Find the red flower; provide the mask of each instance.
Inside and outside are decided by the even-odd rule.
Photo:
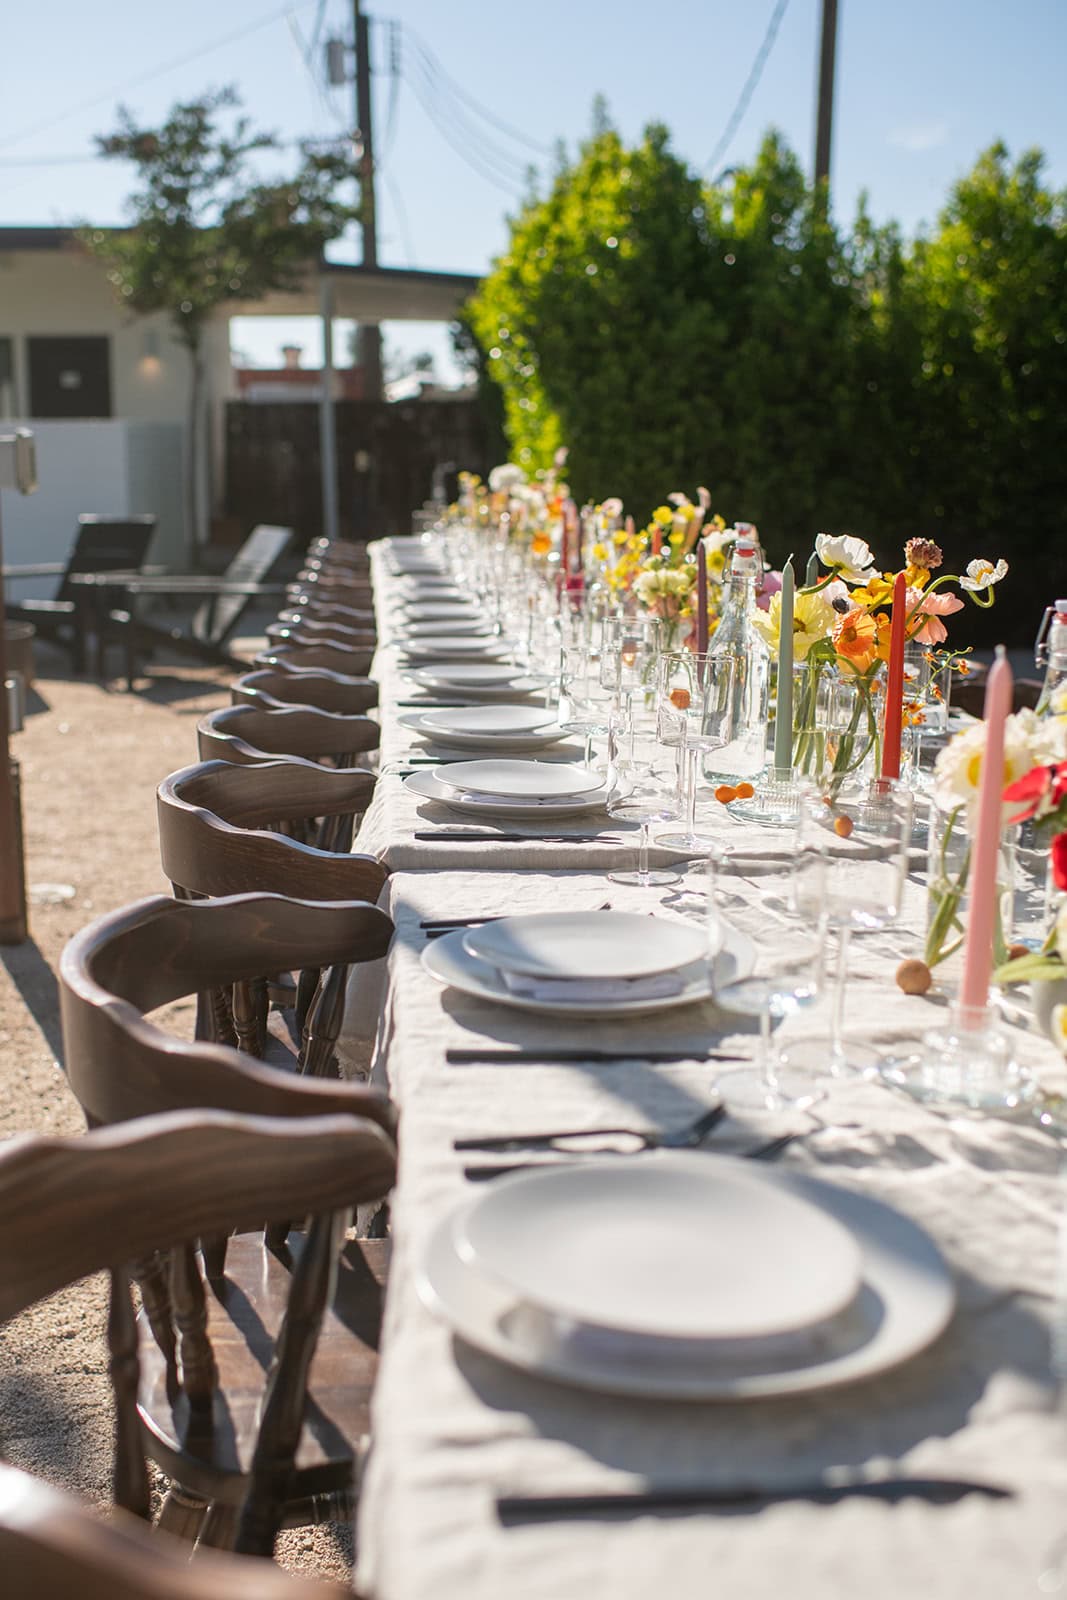
[[[1051,807],[1055,810],[1067,797],[1067,762],[1063,762],[1051,770],[1052,776],[1052,784]]]
[[[1051,854],[1053,877],[1056,888],[1062,892],[1067,892],[1067,833],[1059,833],[1052,838]]]
[[[1053,782],[1053,769],[1039,765],[1008,786],[1003,792],[1002,799],[1004,803],[1013,806],[1018,802],[1020,809],[1005,820],[1013,824],[1031,819],[1039,812]]]

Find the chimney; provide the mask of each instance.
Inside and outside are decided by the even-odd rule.
[[[284,368],[287,372],[300,370],[302,351],[302,345],[288,344],[282,347],[282,353],[284,361]]]

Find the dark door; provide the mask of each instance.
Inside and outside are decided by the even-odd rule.
[[[111,416],[110,339],[106,336],[33,336],[28,339],[31,418],[39,419],[72,418],[107,418]]]

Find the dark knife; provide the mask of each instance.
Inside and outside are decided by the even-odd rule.
[[[995,1483],[953,1478],[899,1477],[834,1483],[819,1479],[772,1488],[753,1485],[654,1488],[642,1491],[593,1494],[525,1495],[501,1496],[496,1501],[497,1516],[504,1526],[568,1518],[599,1518],[611,1515],[635,1516],[658,1511],[725,1510],[801,1500],[828,1506],[849,1498],[868,1498],[894,1505],[913,1497],[938,1505],[952,1504],[974,1493],[996,1500],[1012,1498],[1015,1491]]]
[[[632,1060],[669,1064],[684,1062],[729,1062],[748,1061],[750,1056],[722,1051],[676,1050],[671,1051],[630,1049],[617,1051],[572,1048],[568,1049],[547,1048],[543,1051],[524,1049],[457,1048],[451,1047],[446,1050],[446,1063],[457,1065],[506,1065],[512,1063],[572,1064],[592,1063],[603,1064]]]

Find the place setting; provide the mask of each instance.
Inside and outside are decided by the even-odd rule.
[[[611,786],[605,776],[581,764],[501,757],[448,762],[441,770],[411,773],[403,780],[405,788],[422,799],[437,801],[468,818],[502,818],[539,823],[589,814],[602,810]]]
[[[416,666],[404,675],[415,688],[432,697],[475,701],[510,700],[539,696],[543,702],[553,680],[550,674],[525,670],[506,660],[443,660],[439,658],[432,663]]]
[[[494,751],[504,754],[517,754],[549,748],[567,739],[568,734],[552,711],[529,705],[506,702],[479,706],[432,709],[424,712],[407,712],[398,717],[398,725],[436,747],[460,751]]]
[[[718,985],[751,969],[752,942],[723,920],[700,926],[677,919],[604,909],[538,913],[497,919],[470,927],[459,927],[427,942],[421,958],[425,969],[437,982],[466,994],[524,1011],[602,1020],[669,1010],[708,1000]]]
[[[881,1201],[802,1175],[729,1156],[655,1148],[643,1154],[572,1161],[502,1177],[456,1207],[434,1228],[416,1282],[423,1303],[465,1341],[499,1361],[556,1382],[606,1393],[671,1400],[746,1401],[837,1387],[888,1370],[923,1351],[946,1327],[956,1303],[952,1277],[934,1242],[915,1223]]]

